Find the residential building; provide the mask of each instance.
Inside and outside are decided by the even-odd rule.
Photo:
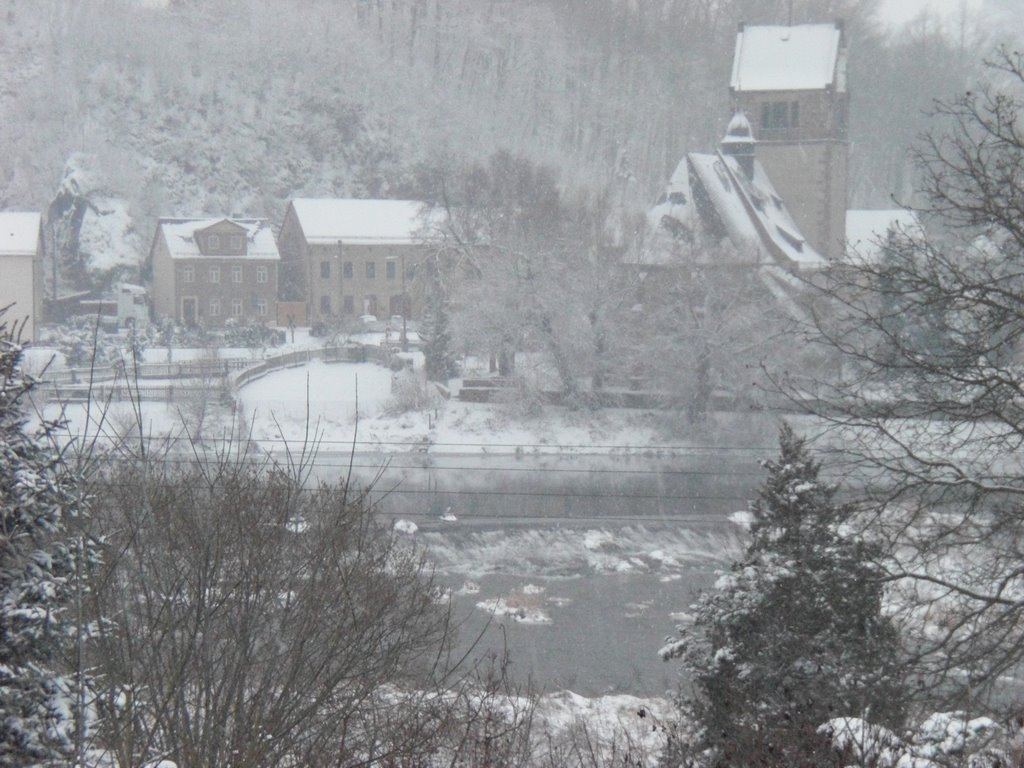
[[[737,34],[730,85],[733,110],[745,112],[751,122],[757,145],[757,157],[796,224],[814,248],[829,259],[844,256],[848,166],[848,112],[849,96],[846,79],[847,47],[842,22],[823,24],[779,25],[758,26],[741,24]]]
[[[9,328],[16,323],[23,340],[36,340],[41,314],[42,272],[42,247],[41,214],[37,212],[0,212],[0,308],[8,307],[3,319]]]
[[[279,255],[272,231],[265,219],[232,218],[163,218],[159,221],[150,254],[153,275],[152,300],[155,313],[186,325],[223,326],[227,321],[276,323]]]
[[[413,279],[416,267],[424,257],[428,213],[425,204],[416,201],[367,199],[319,199],[297,198],[289,204],[278,238],[282,261],[281,303],[305,302],[305,317],[295,322],[308,324],[369,315],[387,317],[399,315],[409,319],[418,317],[421,303]]]

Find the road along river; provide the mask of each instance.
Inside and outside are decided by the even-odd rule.
[[[549,691],[567,688],[584,695],[615,693],[661,696],[678,685],[677,666],[661,662],[656,652],[684,617],[698,590],[708,588],[741,550],[745,530],[730,518],[734,512],[745,510],[762,476],[756,462],[766,451],[699,451],[671,457],[644,456],[384,455],[358,454],[351,459],[353,480],[365,485],[378,475],[371,495],[399,533],[427,549],[462,621],[461,640],[477,656],[508,650],[515,680]],[[349,456],[326,454],[318,458],[317,476],[326,481],[348,476]]]

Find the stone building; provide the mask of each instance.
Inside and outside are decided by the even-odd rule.
[[[152,300],[154,312],[159,316],[173,318],[175,322],[187,325],[222,326],[230,319],[240,323],[256,322],[267,323],[276,321],[279,255],[271,229],[265,219],[229,218],[160,218],[150,253],[152,269]]]
[[[383,317],[400,316],[415,320],[420,310],[413,279],[415,270],[425,252],[426,210],[424,204],[415,201],[356,199],[318,199],[298,198],[289,203],[278,239],[282,262],[281,302],[304,307],[305,318],[293,318],[297,324],[323,322],[369,315]]]
[[[817,251],[829,258],[840,258],[844,252],[848,165],[848,94],[846,74],[847,46],[842,22],[780,26],[757,26],[741,24],[736,39],[730,86],[733,109],[748,115],[757,144],[757,157],[800,230]]]

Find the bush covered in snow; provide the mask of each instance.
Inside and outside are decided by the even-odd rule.
[[[438,401],[439,397],[432,385],[426,381],[419,371],[404,367],[392,374],[391,395],[384,406],[384,412],[389,415],[399,415],[413,411],[419,411],[433,407]]]
[[[855,717],[834,718],[818,728],[818,733],[827,738],[840,764],[861,766],[867,768],[1013,768],[1024,764],[1020,729],[1012,732],[984,716],[972,718],[962,711],[932,713],[914,729],[900,736],[885,728]]]

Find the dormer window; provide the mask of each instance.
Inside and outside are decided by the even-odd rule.
[[[212,252],[216,252],[220,247],[220,239],[218,235],[209,235],[207,239],[207,247],[208,251]]]
[[[803,252],[804,239],[780,225],[776,224],[776,230],[791,247],[800,252]]]
[[[231,250],[237,252],[242,250],[243,246],[243,240],[241,235],[231,235],[230,240],[230,244]]]

